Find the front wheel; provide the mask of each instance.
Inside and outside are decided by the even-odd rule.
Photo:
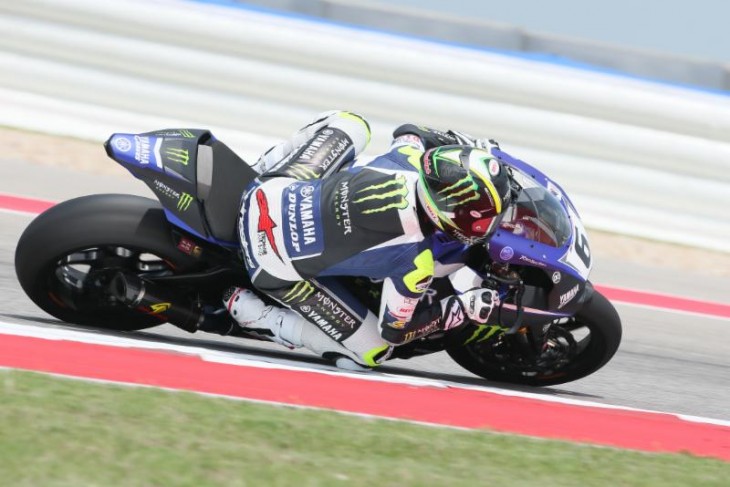
[[[110,295],[109,282],[116,272],[123,271],[143,277],[156,277],[176,274],[199,264],[190,256],[178,250],[173,241],[171,228],[159,203],[151,199],[128,195],[91,195],[67,201],[53,207],[37,217],[26,229],[19,240],[15,256],[16,274],[23,289],[33,302],[46,312],[66,322],[86,326],[127,331],[147,328],[161,324],[159,317],[139,313],[123,305]]]
[[[551,325],[546,342],[546,358],[541,360],[523,360],[510,346],[504,335],[482,342],[477,341],[453,348],[447,351],[456,362],[470,372],[489,380],[523,385],[540,386],[554,385],[573,381],[589,375],[601,368],[611,359],[617,350],[621,341],[622,331],[621,321],[613,305],[599,292],[594,291],[575,316],[562,323],[558,322]]]

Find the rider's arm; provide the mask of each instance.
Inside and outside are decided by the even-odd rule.
[[[317,119],[301,129],[288,140],[274,146],[262,155],[255,167],[261,174],[260,178],[287,177],[303,180],[317,179],[335,172],[343,165],[351,161],[363,151],[370,139],[370,129],[366,120],[359,115],[343,111],[334,111],[321,114]]]
[[[446,145],[467,145],[482,148],[487,148],[498,145],[494,140],[478,139],[462,132],[450,130],[444,132],[433,128],[411,124],[404,124],[395,129],[393,136],[393,145],[402,145],[406,144],[411,145],[423,151]]]
[[[456,294],[439,301],[431,302],[423,298],[432,281],[434,261],[430,251],[424,251],[414,261],[414,268],[402,276],[384,279],[380,315],[380,332],[383,339],[392,345],[400,345],[436,332],[448,330],[464,324],[468,319],[481,324],[486,322],[498,298],[495,292],[481,287],[482,278],[466,266],[450,276]]]

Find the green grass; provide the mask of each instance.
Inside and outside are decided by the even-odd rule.
[[[17,371],[0,371],[0,485],[5,486],[259,486],[439,486],[452,485],[475,486],[670,486],[729,485],[730,463],[681,455],[656,455],[478,432],[468,432],[348,416],[335,413],[264,405],[183,393],[82,382]]]

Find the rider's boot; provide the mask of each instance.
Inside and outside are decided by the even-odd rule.
[[[225,293],[223,301],[229,313],[243,329],[268,338],[278,343],[293,349],[303,347],[322,357],[332,359],[339,368],[351,370],[369,370],[370,368],[361,364],[358,356],[331,338],[321,330],[290,309],[267,305],[254,293],[249,290],[240,288],[231,288]]]
[[[304,320],[298,315],[290,310],[269,305],[264,302],[250,290],[236,287],[232,287],[224,293],[223,301],[229,313],[239,326],[250,332],[270,339],[291,349],[302,347],[301,334]]]

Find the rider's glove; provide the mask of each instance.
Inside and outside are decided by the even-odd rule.
[[[473,137],[463,132],[449,130],[447,133],[457,140],[459,144],[463,145],[467,145],[478,148],[488,150],[492,148],[499,148],[499,144],[495,140],[483,138],[479,139]]]
[[[486,323],[493,309],[499,303],[498,293],[492,289],[474,288],[458,296],[457,297],[461,303],[465,315],[474,322],[482,324]]]

